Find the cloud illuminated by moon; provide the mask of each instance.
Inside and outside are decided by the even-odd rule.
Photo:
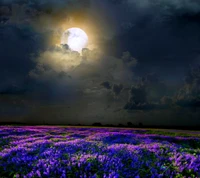
[[[74,51],[79,51],[77,52],[81,53],[82,49],[86,47],[88,42],[88,37],[87,35],[82,29],[78,28],[71,28],[67,30],[62,34],[61,40],[61,44],[68,44],[69,48]]]

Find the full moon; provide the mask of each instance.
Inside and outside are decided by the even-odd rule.
[[[61,44],[67,44],[71,50],[75,51],[79,51],[77,52],[81,53],[82,49],[86,47],[88,42],[88,37],[87,35],[82,29],[78,28],[70,28],[66,30],[62,35],[61,40]]]

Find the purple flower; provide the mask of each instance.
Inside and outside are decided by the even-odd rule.
[[[36,173],[38,176],[39,177],[41,177],[41,174],[39,170],[37,170]]]

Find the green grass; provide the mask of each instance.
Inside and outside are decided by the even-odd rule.
[[[151,129],[153,130],[148,130],[144,133],[149,134],[155,134],[159,135],[172,136],[178,136],[187,137],[191,137],[195,136],[196,137],[200,137],[200,134],[185,133],[183,133],[184,131],[182,133],[180,132],[169,132],[165,131],[155,130]]]

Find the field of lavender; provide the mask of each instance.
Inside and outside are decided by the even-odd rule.
[[[152,130],[141,130],[121,128],[64,127],[54,126],[0,126],[0,178],[19,177],[27,178],[31,177],[54,178],[105,178],[158,178],[160,177],[165,178],[179,178],[183,177],[188,178],[193,178],[200,177],[200,134],[187,134],[167,132]]]

